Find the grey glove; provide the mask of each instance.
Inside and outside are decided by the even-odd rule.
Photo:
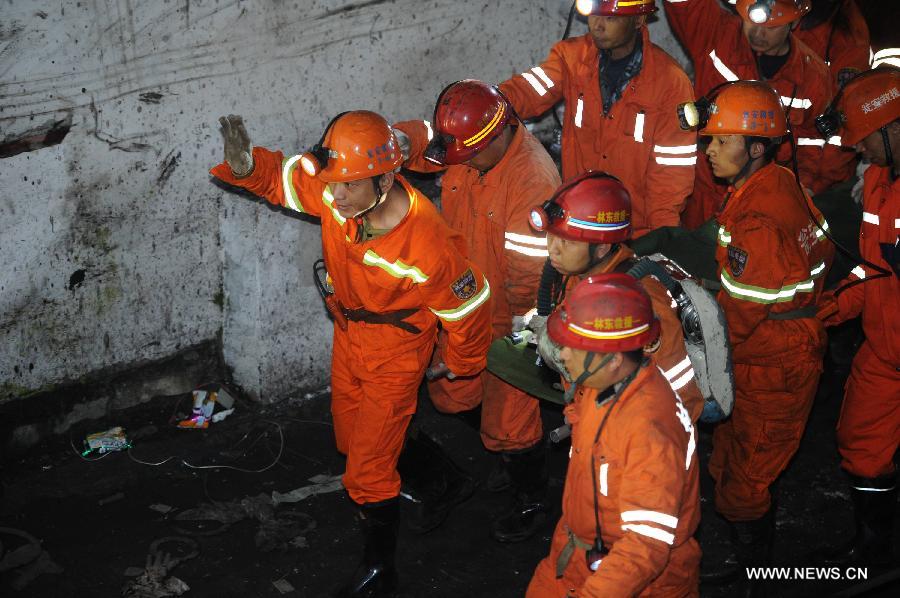
[[[225,160],[231,168],[233,175],[237,178],[242,178],[251,175],[253,168],[252,147],[249,136],[244,126],[241,115],[229,115],[225,117],[220,117],[219,121],[221,125],[224,144],[224,152]]]
[[[401,152],[404,163],[409,159],[411,142],[407,134],[400,130],[395,128],[392,129],[392,130],[397,140],[399,148]]]

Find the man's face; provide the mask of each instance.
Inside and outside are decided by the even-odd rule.
[[[592,15],[587,18],[589,31],[597,48],[601,50],[613,50],[630,44],[638,34],[638,16],[602,16]]]
[[[856,144],[855,149],[867,160],[874,165],[883,167],[888,166],[886,152],[881,132],[879,128]],[[900,147],[900,122],[896,121],[888,125],[887,129],[890,143],[892,147],[892,152],[898,151],[894,149]],[[894,160],[896,164],[896,154]]]
[[[789,48],[788,37],[789,37],[792,25],[788,24],[774,27],[768,27],[750,22],[746,21],[742,21],[742,26],[743,32],[749,44],[754,51],[761,54],[774,56],[786,53]]]
[[[585,358],[589,352],[581,349],[563,346],[560,351],[560,358],[563,362],[572,380],[576,380],[585,370]],[[613,384],[612,376],[610,372],[610,364],[608,363],[602,367],[587,378],[582,384],[584,386],[604,390]],[[593,371],[607,355],[603,353],[594,353],[593,358],[589,365],[589,369]]]
[[[728,180],[737,175],[750,159],[743,136],[736,135],[711,136],[706,152],[713,172],[716,177]]]
[[[366,209],[373,204],[376,198],[373,182],[371,178],[367,178],[354,181],[333,183],[329,184],[335,200],[334,206],[343,218],[349,218]]]
[[[547,238],[549,258],[554,269],[566,276],[577,275],[586,272],[590,263],[589,246],[588,242],[571,241],[547,232]]]

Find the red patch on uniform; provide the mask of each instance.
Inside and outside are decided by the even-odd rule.
[[[472,269],[469,269],[450,285],[451,289],[456,297],[461,300],[466,300],[474,296],[477,290],[477,284]]]
[[[739,277],[743,272],[746,266],[748,259],[748,253],[732,244],[728,246],[728,257],[730,269],[734,277]]]

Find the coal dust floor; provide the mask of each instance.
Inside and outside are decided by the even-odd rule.
[[[205,430],[178,430],[171,425],[172,414],[185,409],[190,395],[159,398],[104,420],[80,423],[65,436],[35,448],[25,459],[6,465],[0,511],[1,596],[40,597],[192,596],[209,597],[325,596],[356,566],[362,548],[352,511],[334,480],[343,470],[343,460],[335,450],[326,393],[316,397],[264,407],[239,400],[235,414]],[[522,544],[500,545],[489,537],[490,522],[510,498],[484,490],[484,482],[496,459],[482,450],[478,433],[459,418],[438,414],[423,395],[415,422],[452,452],[456,460],[481,480],[481,487],[469,501],[455,509],[441,527],[423,536],[401,527],[398,558],[403,597],[522,597],[537,561],[546,555],[559,508],[537,536]],[[851,533],[848,488],[838,469],[833,430],[840,399],[841,377],[830,375],[825,378],[800,452],[781,482],[774,564],[780,567],[823,567],[814,550],[846,540]],[[862,594],[857,581],[797,579],[768,584],[766,596],[900,595],[898,582]],[[704,550],[704,569],[713,569],[727,553],[726,526],[712,511],[710,479],[703,473],[703,521],[699,534]],[[134,443],[131,450],[88,462],[75,452],[85,434],[124,425]],[[551,489],[554,504],[559,505],[569,448],[568,443],[553,447]],[[733,596],[735,588],[701,586],[701,596]],[[543,413],[547,429],[560,425],[560,411],[550,406]],[[708,459],[711,436],[704,430],[700,436],[700,457]],[[886,572],[868,569],[869,582]]]

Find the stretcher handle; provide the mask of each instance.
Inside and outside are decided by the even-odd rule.
[[[567,423],[549,432],[549,436],[550,440],[554,443],[558,443],[562,441],[571,436],[571,425]]]

